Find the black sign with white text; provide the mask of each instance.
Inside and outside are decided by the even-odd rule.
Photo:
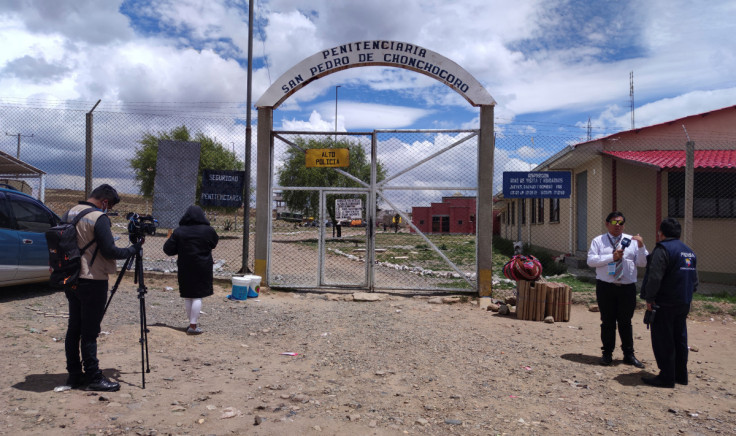
[[[200,206],[232,207],[237,208],[243,204],[243,192],[245,171],[217,170],[203,170],[202,178],[200,202]]]

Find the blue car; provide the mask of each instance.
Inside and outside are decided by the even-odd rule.
[[[45,231],[59,223],[61,219],[37,199],[18,191],[12,189],[0,188],[0,286],[49,281],[50,276],[49,263],[49,257],[45,235]]]

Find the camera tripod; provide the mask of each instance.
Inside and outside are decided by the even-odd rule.
[[[139,247],[137,251],[129,257],[126,260],[111,291],[110,296],[105,306],[102,317],[103,318],[113,297],[116,292],[125,272],[134,264],[135,265],[134,274],[134,283],[138,284],[138,294],[140,317],[140,337],[139,341],[141,346],[141,362],[142,388],[145,389],[145,373],[150,373],[149,357],[148,348],[147,335],[149,331],[147,325],[145,302],[145,296],[147,289],[144,284],[144,280],[142,258],[142,247]]]

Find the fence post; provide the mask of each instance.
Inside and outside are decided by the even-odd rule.
[[[101,102],[100,98],[90,111],[86,115],[86,143],[85,166],[85,198],[88,197],[92,190],[92,164],[93,142],[93,112],[97,106]]]
[[[686,141],[686,156],[685,179],[685,185],[684,204],[685,208],[684,213],[684,227],[683,242],[690,247],[692,243],[693,223],[693,212],[694,190],[694,157],[695,141]]]

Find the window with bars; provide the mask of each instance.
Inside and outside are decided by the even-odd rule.
[[[560,200],[557,198],[550,198],[549,201],[549,222],[551,223],[560,221]]]
[[[736,218],[736,173],[728,172],[696,172],[694,176],[693,203],[693,216],[697,218]],[[668,216],[684,218],[685,202],[685,172],[669,172],[668,177]]]
[[[539,198],[541,199],[537,199],[537,222],[541,224],[542,223],[544,223],[544,199]]]
[[[527,213],[526,212],[526,203],[525,199],[520,199],[520,204],[521,224],[526,224],[526,217]]]

